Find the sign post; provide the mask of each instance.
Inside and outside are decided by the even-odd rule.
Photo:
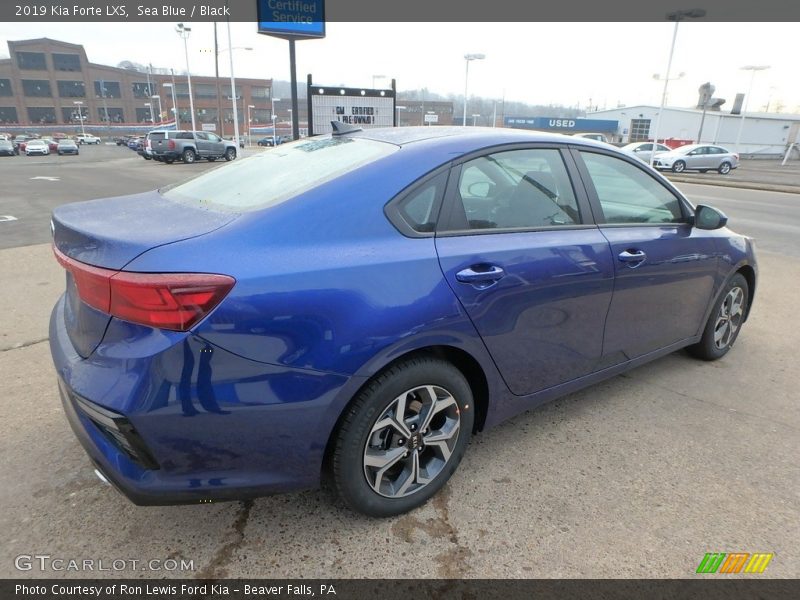
[[[297,91],[295,40],[306,39],[321,39],[325,37],[324,0],[304,0],[300,2],[283,2],[276,0],[256,0],[258,15],[258,33],[289,40],[293,139],[297,140],[299,136],[299,117]]]

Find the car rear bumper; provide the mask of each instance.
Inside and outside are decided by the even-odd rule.
[[[153,158],[166,159],[175,159],[175,160],[179,159],[181,155],[177,152],[173,151],[163,151],[159,152],[153,151],[152,154]]]
[[[344,402],[362,383],[363,379],[266,365],[231,354],[193,335],[157,331],[112,319],[105,340],[89,358],[82,360],[73,347],[65,328],[63,296],[54,308],[50,324],[50,344],[64,410],[71,427],[96,468],[133,503],[144,505],[181,504],[240,499],[318,486],[326,445]]]

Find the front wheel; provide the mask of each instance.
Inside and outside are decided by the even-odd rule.
[[[387,517],[403,513],[422,505],[442,488],[457,468],[466,450],[474,422],[474,408],[472,392],[463,374],[450,363],[431,357],[420,357],[398,363],[371,381],[346,410],[336,433],[332,459],[333,483],[340,498],[351,508],[368,516]]]
[[[724,288],[720,298],[715,305],[706,324],[700,342],[688,347],[689,352],[695,356],[704,360],[717,360],[727,353],[736,341],[745,317],[749,303],[749,286],[743,275],[737,273]]]
[[[683,161],[679,160],[674,163],[672,167],[672,171],[676,173],[680,173],[684,172],[686,167],[686,163]]]
[[[225,153],[224,157],[226,161],[231,161],[235,159],[237,154],[236,150],[233,148],[228,148]]]
[[[726,175],[731,171],[731,167],[730,163],[726,162],[724,162],[719,166],[718,171],[721,174]]]
[[[189,164],[194,163],[196,159],[196,154],[194,150],[190,149],[185,149],[182,155],[182,159],[184,163]]]

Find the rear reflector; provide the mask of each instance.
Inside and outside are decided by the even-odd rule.
[[[224,299],[235,283],[235,279],[227,275],[194,273],[139,273],[98,268],[75,260],[67,256],[54,247],[54,253],[59,263],[73,275],[80,300],[96,309],[121,319],[157,328],[181,331],[186,331],[203,318]]]

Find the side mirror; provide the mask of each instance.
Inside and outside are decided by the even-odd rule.
[[[695,210],[694,221],[694,226],[699,229],[704,230],[715,230],[726,226],[728,218],[724,213],[712,207],[704,205],[698,205]]]
[[[642,148],[640,147],[638,147],[634,149],[634,152],[641,152],[642,150]]]

